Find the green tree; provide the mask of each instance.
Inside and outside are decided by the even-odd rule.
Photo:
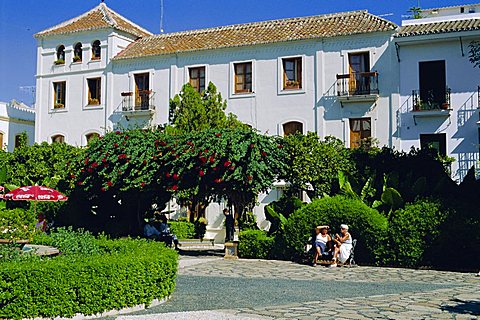
[[[409,8],[408,12],[412,14],[412,18],[415,19],[419,19],[423,18],[422,14],[422,9],[418,6]]]
[[[183,86],[182,91],[170,100],[170,111],[169,118],[170,124],[174,126],[176,132],[186,132],[199,131],[214,128],[232,128],[246,126],[237,120],[236,116],[230,113],[226,116],[225,112],[227,105],[226,100],[223,99],[221,93],[217,91],[216,86],[210,81],[206,90],[201,93],[198,92],[188,83]]]
[[[314,132],[310,132],[306,135],[295,134],[285,137],[285,146],[288,156],[287,160],[288,164],[288,169],[285,178],[291,185],[291,189],[307,191],[310,198],[318,198],[326,194],[332,194],[334,186],[336,185],[339,171],[350,172],[353,168],[353,164],[350,162],[348,150],[340,140],[330,136],[322,140]]]

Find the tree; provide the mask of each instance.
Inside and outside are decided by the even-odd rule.
[[[307,192],[310,198],[317,198],[321,197],[325,194],[332,194],[333,190],[338,178],[338,171],[350,172],[353,168],[353,164],[349,161],[349,154],[348,150],[340,140],[330,136],[322,140],[314,132],[310,132],[306,135],[296,134],[285,137],[285,145],[288,156],[288,169],[285,178],[291,185],[292,190],[302,190]]]
[[[174,126],[176,132],[186,132],[199,131],[214,128],[227,128],[242,127],[246,126],[236,119],[236,116],[230,113],[226,116],[225,111],[227,107],[226,100],[223,99],[221,93],[217,92],[216,86],[210,81],[206,90],[199,94],[189,83],[183,85],[181,93],[176,95],[170,102],[170,111],[169,118],[170,124]]]
[[[423,18],[422,14],[422,10],[419,6],[415,7],[416,6],[409,8],[408,12],[412,14],[412,18],[415,19],[419,19]]]

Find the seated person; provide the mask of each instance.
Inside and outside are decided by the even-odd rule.
[[[349,227],[345,224],[341,224],[341,235],[336,234],[334,239],[335,245],[334,262],[339,262],[343,264],[348,260],[352,247],[352,237],[348,231]]]
[[[40,231],[41,232],[46,233],[48,225],[46,220],[45,215],[44,213],[40,212],[37,216],[38,220],[35,226],[36,230]]]
[[[161,235],[157,228],[156,229],[153,225],[153,218],[150,218],[145,224],[143,229],[144,235],[145,237],[150,239],[159,240],[160,235]]]
[[[313,244],[313,247],[315,251],[313,266],[317,266],[316,265],[320,256],[324,257],[328,260],[329,244],[331,242],[331,238],[328,234],[328,226],[317,226],[315,229],[315,236]]]
[[[166,216],[161,214],[160,219],[160,223],[158,226],[158,230],[160,234],[159,239],[160,237],[160,240],[165,242],[167,246],[171,246],[173,242],[175,246],[175,249],[178,249],[178,240],[175,234],[171,233],[170,229],[168,225]]]

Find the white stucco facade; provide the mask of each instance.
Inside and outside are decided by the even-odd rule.
[[[342,140],[347,147],[355,147],[363,138],[374,138],[378,145],[407,151],[412,147],[421,147],[425,139],[445,138],[445,155],[456,158],[451,172],[455,179],[461,180],[472,165],[478,162],[478,137],[480,68],[475,69],[468,59],[468,43],[480,39],[480,29],[428,33],[417,35],[399,36],[404,28],[393,28],[372,32],[225,47],[211,48],[204,50],[176,50],[163,54],[145,54],[124,59],[119,57],[139,40],[139,36],[114,27],[38,36],[37,69],[36,142],[51,141],[60,136],[69,144],[83,146],[87,144],[87,136],[92,133],[103,134],[112,130],[155,126],[168,123],[169,100],[179,93],[183,85],[189,82],[191,68],[203,68],[205,75],[205,85],[212,81],[227,102],[227,111],[236,114],[239,120],[267,134],[284,136],[288,123],[295,123],[295,127],[305,133],[309,131],[315,132],[321,137],[334,136]],[[430,61],[442,61],[445,68],[445,84],[450,90],[449,98],[432,108],[425,96],[425,72],[420,76],[419,67]],[[467,6],[463,10],[459,7],[425,11],[426,19],[405,21],[404,25],[432,25],[446,21],[458,21],[480,19],[477,6]],[[247,92],[235,93],[236,65],[244,62],[251,66],[251,87]],[[210,231],[215,232],[223,229],[222,204],[213,204],[206,210]],[[294,59],[301,67],[296,72],[298,87],[285,89],[285,61]],[[267,227],[262,209],[266,204],[277,199],[281,191],[275,188],[271,192],[259,196],[260,205],[255,208],[261,227]],[[138,107],[131,102],[137,98],[140,85],[149,100]],[[57,64],[59,46],[64,46],[64,64]],[[76,46],[80,42],[82,49],[82,60],[74,59]],[[97,39],[100,43],[100,57],[94,57],[93,45]],[[415,109],[415,103],[421,100],[429,106],[429,110]],[[92,95],[92,79],[96,81],[97,91]],[[103,3],[99,9],[106,10]]]
[[[408,151],[411,147],[420,148],[422,136],[444,139],[446,155],[455,159],[452,165],[452,178],[460,182],[472,166],[478,167],[479,141],[479,135],[478,126],[479,116],[478,112],[480,95],[480,69],[473,66],[468,57],[468,45],[475,40],[480,40],[480,30],[468,32],[455,32],[443,34],[423,36],[401,37],[394,39],[398,49],[399,61],[398,65],[400,78],[399,86],[401,99],[398,111],[399,119],[397,135],[401,140],[401,149]],[[438,71],[445,76],[445,84],[450,91],[449,104],[445,106],[445,110],[434,107],[430,110],[415,110],[412,90],[421,90],[421,66],[425,63],[437,63],[441,68],[444,64],[445,71]],[[413,22],[420,23],[430,23],[433,19],[437,22],[443,20],[439,18],[421,19]],[[467,18],[480,17],[478,14],[466,14]],[[437,76],[432,74],[431,82]]]
[[[27,106],[14,100],[8,103],[0,101],[0,149],[11,152],[14,150],[15,146],[16,137],[25,132],[28,138],[28,143],[31,144],[34,142],[35,124],[35,114],[34,109]]]

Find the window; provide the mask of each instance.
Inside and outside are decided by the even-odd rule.
[[[97,40],[92,43],[92,60],[100,60],[101,58],[101,51],[100,42],[101,41]]]
[[[15,145],[14,143],[15,148],[20,147],[22,144],[22,136],[23,135],[19,134],[15,136]]]
[[[94,133],[90,133],[86,135],[86,140],[88,145],[92,140],[93,140],[99,137],[100,135],[98,133],[92,132]]]
[[[52,141],[52,143],[64,143],[65,141],[65,137],[62,135],[55,135],[51,137]]]
[[[3,150],[4,146],[3,140],[4,134],[5,133],[0,132],[0,150]]]
[[[150,96],[151,92],[149,86],[149,73],[144,73],[140,74],[134,74],[135,82],[135,110],[149,110],[149,104]]]
[[[350,119],[350,148],[356,148],[360,147],[365,140],[371,137],[371,118],[359,118],[357,119]]]
[[[369,52],[362,52],[360,53],[351,53],[348,55],[349,59],[349,95],[362,94],[370,94],[370,82],[371,82],[369,70],[370,72]]]
[[[74,51],[73,62],[81,62],[82,60],[82,44],[80,43],[76,43],[74,47]]]
[[[65,63],[65,47],[62,45],[60,45],[57,49],[56,55],[57,59],[55,62],[56,65],[61,65]]]
[[[287,58],[283,59],[283,90],[299,89],[303,88],[302,87],[302,57],[296,58]]]
[[[421,108],[422,110],[440,109],[447,101],[446,69],[445,60],[435,61],[419,62],[419,79]]]
[[[296,133],[303,134],[303,124],[299,122],[293,121],[283,124],[284,137],[285,136]]]
[[[55,82],[53,83],[54,93],[54,106],[53,104],[54,109],[61,109],[65,108],[66,88],[66,82],[64,81],[62,82]]]
[[[434,151],[438,153],[438,155],[445,156],[446,156],[447,152],[446,151],[446,136],[445,132],[440,134],[420,134],[420,141],[421,149],[429,149]]]
[[[235,78],[235,93],[252,93],[252,65],[251,61],[246,63],[238,63],[234,64]]]
[[[101,78],[94,78],[92,79],[87,79],[88,91],[88,105],[100,105],[101,103]]]
[[[197,67],[193,68],[189,68],[189,82],[192,86],[194,89],[200,93],[205,90],[205,67]]]

